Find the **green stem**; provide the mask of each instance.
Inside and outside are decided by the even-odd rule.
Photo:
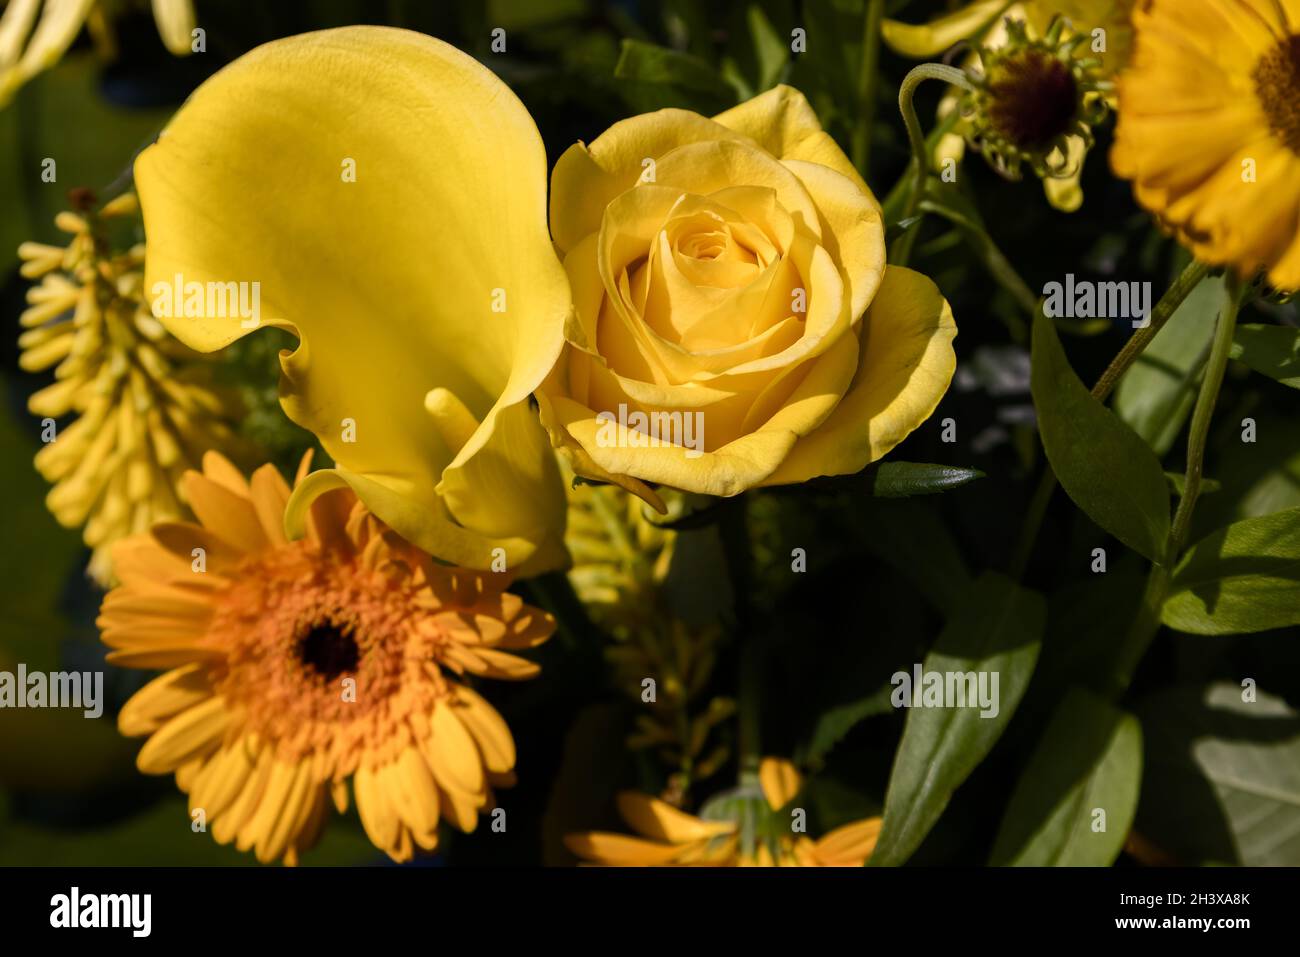
[[[736,624],[736,639],[740,644],[740,658],[737,703],[739,780],[741,784],[756,781],[761,755],[760,731],[762,679],[762,658],[757,636],[752,633],[752,608],[750,597],[753,585],[752,549],[748,528],[748,495],[743,495],[724,504],[719,529],[733,593]]]
[[[1104,402],[1124,374],[1177,310],[1190,293],[1207,274],[1208,266],[1193,260],[1173,282],[1153,309],[1147,326],[1136,331],[1112,361],[1091,390],[1091,394],[1099,401]],[[1011,573],[1014,580],[1020,580],[1026,568],[1048,506],[1057,485],[1057,479],[1049,464],[1045,467],[1038,486],[1031,501],[1012,562]]]
[[[1135,332],[1095,385],[1091,393],[1101,401],[1105,401],[1123,374],[1167,322],[1193,289],[1200,283],[1207,273],[1208,267],[1194,259],[1177,278],[1154,308],[1147,326]]]
[[[916,114],[913,99],[917,87],[927,79],[939,80],[969,91],[974,89],[963,70],[937,63],[925,63],[912,68],[900,86],[899,106],[907,131],[913,158],[915,179],[901,219],[906,220],[915,216],[922,200],[931,165],[921,124]],[[906,265],[919,227],[915,225],[896,240],[890,263],[897,265]]]
[[[885,0],[868,0],[864,20],[861,56],[857,87],[859,114],[852,141],[852,163],[867,180],[870,154],[871,129],[874,119],[876,103],[876,83],[878,72],[880,37],[885,4]]]
[[[1174,567],[1187,543],[1192,516],[1200,492],[1207,438],[1232,347],[1242,289],[1238,280],[1230,274],[1226,280],[1222,305],[1209,358],[1194,410],[1189,434],[1184,489],[1168,535],[1163,562],[1154,565],[1148,580],[1141,607],[1129,631],[1112,676],[1112,691],[1116,696],[1127,689],[1141,661],[1160,627],[1161,613]]]

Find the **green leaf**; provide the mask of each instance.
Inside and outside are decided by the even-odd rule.
[[[886,794],[882,833],[869,863],[877,866],[900,865],[910,857],[942,814],[954,792],[992,749],[1018,706],[1035,668],[1047,611],[1042,596],[990,571],[975,581],[923,663],[924,673],[972,672],[997,677],[996,714],[982,717],[980,707],[910,707]]]
[[[1292,388],[1300,388],[1300,329],[1271,325],[1247,324],[1236,327],[1231,357],[1242,362],[1255,371],[1267,375]]]
[[[1132,428],[1161,456],[1168,452],[1181,432],[1194,406],[1198,382],[1207,357],[1223,292],[1222,276],[1205,278],[1192,291],[1119,382],[1112,404],[1115,414]]]
[[[1144,699],[1139,709],[1146,734],[1146,763],[1138,821],[1140,832],[1182,864],[1221,863],[1254,866],[1294,866],[1300,859],[1300,715],[1280,698],[1251,687],[1251,701],[1243,701],[1244,687],[1229,682],[1204,687],[1172,689]]]
[[[678,106],[706,113],[717,112],[737,102],[736,92],[707,61],[695,56],[626,37],[622,42],[621,53],[614,72],[617,79],[637,85],[642,96],[636,97],[637,103],[648,104],[647,95],[663,106]]]
[[[1269,515],[1239,521],[1215,531],[1193,546],[1176,568],[1161,616],[1165,624],[1179,631],[1210,635],[1248,633],[1300,624],[1300,506]]]
[[[903,462],[883,462],[864,471],[870,495],[885,498],[898,498],[934,494],[957,488],[985,476],[981,470],[952,466]]]
[[[1035,317],[1032,348],[1031,389],[1038,414],[1040,432],[1046,454],[1059,481],[1074,502],[1101,528],[1153,562],[1162,562],[1170,523],[1170,494],[1161,465],[1145,441],[1094,398],[1069,365],[1051,321],[1040,314]]]
[[[759,4],[751,4],[746,13],[746,20],[758,68],[758,93],[770,89],[781,80],[791,53],[788,36],[783,39]]]
[[[810,739],[804,758],[805,762],[814,767],[819,766],[829,752],[860,722],[870,717],[888,713],[890,709],[891,686],[886,685],[869,696],[834,707],[821,714]]]
[[[1137,806],[1142,769],[1142,733],[1137,719],[1094,694],[1077,688],[1070,691],[1058,707],[1011,795],[989,862],[996,866],[1110,866],[1120,853],[1130,829]]]

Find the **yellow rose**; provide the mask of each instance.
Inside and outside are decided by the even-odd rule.
[[[580,475],[621,485],[662,509],[648,482],[709,495],[732,496],[752,487],[801,482],[817,476],[854,473],[882,456],[930,416],[952,379],[955,327],[948,305],[929,278],[886,264],[880,205],[799,92],[784,85],[712,118],[673,108],[620,121],[589,145],[575,144],[560,157],[552,174],[551,231],[571,284],[575,308],[565,331],[566,349],[538,394],[543,423]]]

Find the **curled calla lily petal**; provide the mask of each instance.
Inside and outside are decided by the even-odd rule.
[[[979,0],[924,24],[912,24],[886,19],[882,25],[882,38],[893,51],[903,56],[920,59],[937,56],[959,41],[970,37],[1000,14],[1009,13],[1007,0]]]
[[[149,242],[146,282],[155,314],[174,335],[199,351],[217,350],[263,324],[291,330],[300,340],[295,351],[282,353],[281,401],[290,418],[316,434],[338,467],[332,476],[302,483],[287,513],[301,515],[312,496],[340,482],[348,484],[382,521],[437,558],[463,566],[528,574],[563,565],[564,495],[559,473],[529,398],[557,359],[570,306],[569,284],[547,234],[545,152],[532,118],[505,85],[474,59],[431,37],[389,28],[351,27],[296,36],[260,47],[217,74],[198,90],[134,166]]]

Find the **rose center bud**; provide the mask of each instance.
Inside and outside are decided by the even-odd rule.
[[[1293,153],[1300,155],[1300,35],[1293,35],[1283,40],[1260,59],[1252,74],[1257,96],[1271,129]]]
[[[1001,61],[989,77],[987,87],[991,99],[989,114],[991,122],[1010,142],[1025,150],[1041,149],[1069,130],[1078,110],[1078,88],[1070,66],[1052,55],[1038,50],[1027,50]]]

